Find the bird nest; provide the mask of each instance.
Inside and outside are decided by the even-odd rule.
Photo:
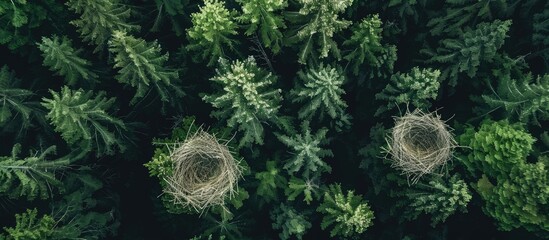
[[[174,203],[192,208],[198,211],[202,211],[211,206],[218,205],[224,205],[225,199],[233,197],[237,189],[238,180],[241,176],[242,170],[238,162],[233,157],[226,143],[224,144],[220,143],[216,137],[200,129],[196,133],[187,138],[183,143],[179,143],[171,152],[170,157],[173,163],[173,174],[166,179],[167,185],[165,192],[173,196]]]
[[[452,158],[454,149],[457,145],[449,128],[438,114],[432,113],[426,114],[419,110],[416,110],[411,113],[407,112],[404,116],[396,118],[394,127],[392,128],[390,136],[387,140],[388,144],[386,151],[390,157],[393,167],[403,172],[414,183],[418,181],[423,175],[433,173],[444,166],[446,162]]]

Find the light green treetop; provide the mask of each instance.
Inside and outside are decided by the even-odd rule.
[[[344,56],[344,58],[352,68],[353,74],[358,75],[360,68],[365,63],[371,66],[378,62],[378,56],[382,53],[383,47],[381,43],[382,23],[378,15],[376,14],[363,19],[363,20],[352,28],[353,33],[351,37],[343,42],[343,46],[348,46],[352,48]]]
[[[280,49],[283,38],[283,35],[281,29],[285,28],[284,20],[280,14],[275,12],[282,10],[288,6],[287,0],[237,0],[242,6],[243,13],[235,19],[241,22],[248,24],[245,34],[249,36],[255,34],[259,28],[259,36],[261,40],[266,47],[271,48],[273,52],[278,53]]]

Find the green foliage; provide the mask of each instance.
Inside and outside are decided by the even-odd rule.
[[[352,49],[343,58],[349,62],[347,63],[351,65],[354,75],[358,75],[360,68],[365,63],[371,66],[375,66],[379,62],[378,58],[384,49],[381,43],[382,23],[377,13],[375,14],[363,19],[360,23],[352,28],[353,33],[350,39],[343,42],[343,46],[350,46]]]
[[[304,0],[297,0],[301,5],[301,9],[297,12],[288,13],[287,17],[289,21],[295,24],[296,28],[289,33],[288,44],[293,44],[303,42],[300,51],[298,61],[303,64],[307,62],[310,55],[315,54],[314,50],[318,45],[319,49],[319,58],[326,58],[331,50],[335,57],[340,58],[340,53],[336,42],[332,39],[335,33],[337,33],[351,25],[350,21],[339,19],[339,14],[352,4],[353,0],[320,0],[316,1]]]
[[[288,185],[284,191],[288,201],[294,201],[299,195],[303,194],[304,200],[308,205],[314,200],[319,200],[320,196],[319,191],[319,185],[312,179],[308,179],[304,180],[300,178],[292,177],[288,183]]]
[[[353,190],[347,191],[347,195],[343,194],[340,184],[332,184],[325,193],[323,202],[316,210],[324,215],[321,225],[321,229],[325,229],[333,225],[330,235],[332,238],[336,236],[346,238],[358,238],[368,227],[372,226],[374,217],[373,212],[367,202],[359,195],[355,195]]]
[[[179,80],[179,76],[176,70],[168,69],[165,65],[169,57],[169,53],[161,54],[161,47],[157,42],[149,43],[141,39],[125,34],[127,32],[115,31],[112,38],[109,42],[109,51],[115,55],[115,68],[119,68],[118,73],[115,78],[120,82],[136,88],[136,93],[131,101],[132,104],[136,104],[137,100],[145,96],[150,89],[152,84],[163,102],[168,102],[178,96],[183,96],[183,91],[175,83]],[[175,92],[176,96],[171,96],[169,92]]]
[[[186,15],[185,8],[186,10],[189,0],[155,0],[155,2],[158,12],[155,22],[151,30],[154,31],[159,31],[161,28],[161,23],[164,15],[169,18],[172,25],[172,29],[178,37],[185,33],[185,30],[183,26],[184,22],[182,20],[181,15]]]
[[[193,28],[187,29],[187,37],[190,43],[185,47],[196,54],[192,57],[195,61],[208,60],[208,66],[212,66],[220,57],[225,57],[226,47],[233,51],[236,43],[232,36],[237,34],[236,30],[237,26],[233,19],[235,18],[236,13],[227,9],[224,1],[216,0],[204,0],[204,6],[200,6],[200,11],[191,14]]]
[[[495,122],[490,120],[483,122],[477,132],[473,127],[466,128],[465,133],[459,137],[459,144],[470,148],[469,153],[465,156],[460,158],[461,162],[465,165],[467,170],[474,176],[479,176],[480,172],[490,176],[500,176],[505,177],[508,172],[517,164],[524,163],[526,158],[532,149],[532,146],[535,140],[524,128],[521,124],[511,124],[505,120]]]
[[[450,34],[459,35],[457,30],[462,28],[468,24],[484,20],[492,20],[505,13],[508,7],[506,0],[446,0],[445,3],[446,6],[445,11],[436,10],[436,13],[441,15],[440,16],[433,18],[427,23],[427,27],[429,27],[432,35]]]
[[[53,239],[59,239],[54,237],[55,233],[55,228],[56,222],[51,216],[47,215],[43,215],[42,217],[38,217],[38,213],[37,209],[32,209],[34,210],[27,209],[27,211],[23,213],[15,215],[16,219],[16,226],[12,228],[3,227],[8,235],[7,238],[9,240],[13,239],[16,240],[28,240]]]
[[[369,67],[367,67],[364,74],[365,78],[363,79],[359,79],[358,83],[361,85],[363,84],[365,80],[374,80],[383,79],[387,78],[393,74],[394,65],[397,59],[397,50],[396,46],[392,45],[386,45],[380,52],[377,57],[376,61],[372,62]],[[367,84],[371,85],[371,81]]]
[[[547,37],[549,34],[549,2],[547,2],[543,8],[543,11],[533,15],[533,28],[532,41],[535,46],[541,48],[539,52],[541,53],[543,58],[545,62],[545,69],[547,70],[549,66],[549,38]]]
[[[349,121],[350,116],[345,113],[347,106],[342,97],[345,93],[342,87],[346,80],[341,68],[322,64],[316,68],[311,67],[304,71],[298,72],[298,80],[295,87],[291,90],[290,94],[294,103],[303,103],[298,115],[300,119],[312,120],[318,113],[318,120],[322,121],[326,115],[337,122],[341,126],[348,126],[351,124]]]
[[[82,16],[78,19],[70,22],[77,27],[84,41],[90,43],[97,45],[95,52],[102,50],[114,31],[129,31],[139,29],[139,26],[126,23],[131,14],[131,10],[119,0],[68,0],[66,3],[69,9]]]
[[[46,117],[55,128],[55,131],[60,133],[63,138],[68,144],[85,152],[94,150],[98,156],[105,154],[110,155],[114,154],[114,146],[124,152],[124,143],[121,138],[122,132],[126,130],[126,126],[124,122],[112,116],[108,112],[113,106],[115,98],[107,98],[105,92],[99,92],[96,96],[92,91],[76,90],[72,90],[65,86],[58,92],[51,90],[52,98],[43,98],[42,104],[49,112]]]
[[[272,225],[273,229],[282,230],[279,236],[281,240],[285,240],[289,239],[293,236],[298,239],[302,239],[304,234],[312,227],[312,225],[304,214],[299,212],[292,207],[281,203],[279,208],[274,209],[271,213]]]
[[[467,212],[467,206],[472,197],[466,183],[457,175],[453,175],[452,177],[445,179],[438,177],[431,180],[426,184],[421,183],[414,186],[403,194],[406,199],[401,202],[405,202],[404,219],[411,220],[417,219],[420,214],[431,214],[431,224],[433,227],[439,223],[443,223],[449,216],[453,215],[456,211]]]
[[[440,70],[434,70],[429,68],[425,69],[415,67],[408,73],[398,73],[392,76],[389,83],[382,92],[376,94],[376,99],[387,101],[387,103],[380,106],[374,115],[379,115],[402,104],[410,104],[419,109],[426,110],[431,106],[429,99],[436,99],[440,85],[438,78],[440,75]]]
[[[22,159],[18,157],[21,150],[21,145],[15,144],[12,149],[11,156],[6,156],[0,157],[0,195],[7,195],[11,198],[19,198],[24,197],[28,200],[34,200],[35,198],[48,199],[53,193],[54,189],[63,190],[63,185],[56,176],[57,171],[67,167],[69,163],[67,159],[61,159],[50,161],[46,160],[47,156],[55,152],[56,148],[52,146],[40,152],[31,152],[30,156],[26,157]]]
[[[71,40],[65,36],[61,37],[53,36],[50,38],[43,37],[42,42],[38,43],[38,47],[42,51],[42,55],[44,59],[43,64],[48,67],[58,75],[65,77],[68,85],[75,85],[77,82],[82,81],[89,83],[93,83],[98,78],[97,74],[90,70],[91,64],[89,61],[84,59],[79,56],[82,50],[80,49],[76,50],[73,48]]]
[[[478,191],[485,202],[483,209],[486,214],[497,220],[498,225],[502,230],[509,231],[519,227],[523,227],[529,231],[538,232],[544,235],[549,229],[549,172],[543,163],[539,162],[534,164],[521,164],[514,166],[505,179],[498,180],[495,187],[485,175],[480,179],[476,185]]]
[[[262,199],[268,202],[274,200],[278,200],[277,188],[281,188],[286,185],[286,179],[282,176],[280,171],[277,166],[276,161],[266,161],[266,170],[261,172],[257,172],[255,175],[255,179],[259,181],[259,184],[256,191],[257,194],[262,197]]]
[[[301,124],[302,130],[301,134],[286,135],[276,134],[279,140],[288,147],[291,148],[292,158],[288,160],[284,167],[288,172],[290,174],[295,174],[300,172],[304,179],[309,179],[319,177],[324,172],[331,172],[331,167],[321,159],[325,157],[332,157],[333,155],[332,151],[322,147],[330,142],[325,138],[328,131],[326,128],[319,129],[316,133],[312,133],[308,122],[306,121]]]
[[[274,53],[278,53],[280,51],[281,43],[283,39],[283,35],[281,29],[286,28],[282,16],[278,15],[276,11],[282,10],[288,6],[287,0],[237,0],[237,2],[241,4],[243,13],[235,19],[243,23],[248,24],[245,34],[249,36],[255,34],[259,28],[259,36],[261,40],[266,47],[271,48]]]
[[[502,75],[498,80],[498,86],[494,94],[481,96],[487,105],[493,108],[502,108],[511,116],[517,116],[520,122],[532,122],[539,125],[541,120],[549,120],[549,74],[539,76],[534,80],[531,74],[529,74],[517,79],[511,79],[510,75]]]
[[[277,78],[269,72],[257,66],[255,59],[251,56],[242,61],[238,60],[230,62],[225,59],[219,59],[219,66],[216,70],[216,75],[209,80],[217,83],[222,86],[222,91],[209,95],[204,95],[203,100],[211,104],[216,110],[212,112],[213,116],[219,119],[226,119],[228,128],[236,128],[240,131],[244,133],[240,141],[240,147],[254,143],[263,144],[263,140],[264,130],[261,122],[268,121],[276,123],[280,120],[277,115],[281,100],[280,89],[272,89],[271,85],[275,83]]]
[[[34,104],[27,100],[33,95],[32,91],[20,88],[21,81],[15,77],[15,73],[9,69],[5,64],[0,70],[0,127],[8,129],[12,125],[20,122],[23,129],[30,125],[30,121],[33,113]],[[16,120],[20,119],[20,121]]]
[[[445,67],[442,72],[441,78],[444,80],[449,79],[452,86],[457,84],[459,73],[465,72],[470,79],[476,76],[478,69],[482,62],[490,62],[495,56],[497,51],[503,44],[511,25],[511,20],[502,21],[496,20],[490,23],[479,23],[474,29],[467,28],[454,38],[444,39],[440,41],[440,46],[435,52],[424,51],[432,57],[427,62],[442,63]]]

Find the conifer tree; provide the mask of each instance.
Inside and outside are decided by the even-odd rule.
[[[415,67],[408,73],[398,73],[392,76],[390,80],[391,81],[380,93],[376,94],[376,99],[387,101],[387,103],[380,106],[374,115],[379,115],[400,105],[409,103],[415,107],[426,111],[431,105],[428,99],[436,99],[440,85],[438,78],[440,75],[440,70],[434,70],[429,68],[425,69]]]
[[[282,10],[289,5],[288,4],[287,0],[237,0],[242,6],[242,15],[235,18],[239,21],[248,25],[245,34],[249,36],[255,34],[257,30],[259,33],[259,37],[263,43],[267,48],[271,48],[274,53],[278,53],[282,44],[283,36],[281,29],[287,28],[282,17],[282,16],[275,12]]]
[[[300,119],[310,120],[317,116],[321,122],[326,114],[333,120],[336,121],[338,126],[350,126],[350,117],[345,111],[347,105],[342,97],[345,93],[342,87],[346,80],[343,72],[341,68],[322,64],[317,67],[311,67],[304,71],[298,72],[298,80],[295,87],[291,90],[292,102],[297,103],[303,103],[298,115]]]
[[[263,129],[262,122],[272,122],[276,123],[281,120],[277,115],[281,100],[280,89],[272,89],[272,85],[276,82],[277,78],[267,71],[259,67],[253,57],[249,57],[243,61],[238,60],[231,62],[225,59],[219,59],[219,66],[216,70],[216,75],[211,80],[221,85],[223,91],[213,94],[204,96],[203,100],[211,104],[216,110],[212,112],[213,116],[219,119],[226,119],[228,128],[236,128],[244,134],[240,141],[240,147],[253,143],[263,144]]]
[[[70,22],[77,27],[84,41],[96,45],[95,52],[102,50],[114,31],[129,31],[140,28],[138,26],[127,23],[127,21],[131,14],[131,10],[119,0],[68,0],[66,3],[69,9],[82,16],[78,19]]]
[[[295,201],[297,197],[303,194],[303,201],[310,205],[313,200],[319,200],[321,196],[320,193],[320,187],[318,182],[317,184],[317,179],[313,179],[309,178],[305,180],[297,177],[292,176],[288,182],[288,184],[284,191],[288,201]]]
[[[360,69],[363,64],[368,64],[371,68],[381,61],[378,59],[384,48],[381,43],[382,23],[377,14],[375,14],[363,19],[359,24],[352,27],[353,35],[347,40],[343,42],[343,46],[349,46],[352,48],[344,55],[344,59],[348,61],[348,65],[351,65],[354,75],[358,75]]]
[[[187,15],[186,10],[190,0],[155,0],[155,2],[158,12],[157,16],[156,16],[154,24],[151,30],[153,31],[157,31],[161,30],[162,23],[163,17],[167,17],[172,25],[172,29],[178,37],[186,33],[183,25],[184,23],[181,17],[183,15]]]
[[[36,111],[35,104],[29,101],[29,98],[34,94],[29,90],[20,88],[21,81],[15,77],[15,73],[9,69],[5,64],[0,70],[0,127],[7,130],[13,127],[14,128],[20,124],[21,128],[25,128],[30,125],[30,121],[34,111],[35,113],[40,111]]]
[[[107,98],[105,92],[99,92],[96,96],[92,91],[76,90],[72,90],[65,86],[58,92],[51,90],[52,98],[43,98],[42,104],[49,112],[46,117],[55,128],[55,131],[61,133],[62,138],[70,145],[85,152],[95,150],[97,155],[101,155],[105,154],[110,155],[114,154],[114,146],[123,151],[125,147],[121,138],[126,128],[125,123],[109,114],[109,112],[113,106],[115,98]]]
[[[15,144],[12,149],[11,156],[6,156],[0,157],[0,195],[7,195],[11,198],[19,198],[24,197],[28,200],[32,200],[36,198],[45,199],[49,198],[53,193],[53,189],[62,189],[62,184],[56,176],[56,171],[61,170],[69,165],[68,159],[62,159],[50,161],[46,160],[47,156],[55,152],[55,146],[49,147],[41,152],[36,152],[25,158],[20,158],[21,145]]]
[[[38,218],[38,213],[37,209],[28,209],[23,213],[15,215],[16,221],[16,226],[8,228],[9,227],[3,227],[7,234],[6,240],[33,239],[59,239],[55,236],[55,227],[56,223],[54,219],[48,215],[44,215]],[[1,235],[0,234],[0,239],[3,239]]]
[[[38,43],[38,47],[42,51],[42,55],[44,59],[43,64],[48,67],[58,75],[65,77],[68,85],[75,85],[77,82],[82,81],[86,83],[93,83],[98,78],[97,74],[90,70],[91,64],[89,61],[80,57],[81,49],[76,50],[73,48],[71,40],[65,36],[61,37],[53,36],[51,38],[43,37],[42,42]]]
[[[282,176],[280,171],[276,165],[276,161],[266,161],[266,170],[255,174],[255,178],[259,181],[259,184],[256,191],[258,195],[262,197],[262,199],[268,202],[274,200],[278,200],[277,189],[286,185],[286,179]]]
[[[149,43],[142,39],[136,38],[121,31],[115,31],[109,43],[109,51],[115,55],[114,59],[115,63],[114,67],[118,69],[118,74],[114,77],[121,83],[127,84],[137,89],[136,92],[130,103],[134,104],[146,95],[149,90],[154,87],[162,102],[168,102],[173,99],[184,94],[180,87],[176,84],[179,79],[177,70],[170,69],[165,66],[169,57],[169,53],[161,54],[161,46],[156,42]]]
[[[237,26],[234,20],[236,13],[228,10],[225,6],[225,2],[221,0],[204,0],[204,5],[200,7],[200,11],[191,14],[192,22],[193,26],[187,30],[187,37],[190,43],[185,47],[189,50],[194,53],[193,59],[197,62],[207,60],[208,66],[212,66],[221,57],[225,57],[226,50],[233,50],[235,46],[236,42],[232,37],[237,34],[236,30]]]
[[[284,204],[280,204],[280,206],[271,212],[272,225],[273,229],[282,230],[282,231],[279,235],[279,239],[286,240],[291,239],[293,235],[297,239],[302,239],[304,234],[312,227],[312,225],[304,214],[298,211],[292,207]]]
[[[353,190],[347,191],[347,195],[343,193],[339,184],[331,184],[325,193],[322,204],[316,210],[324,215],[321,225],[322,229],[332,228],[330,232],[330,237],[356,238],[372,225],[374,217],[373,212],[367,202],[359,195],[355,195]]]
[[[299,54],[298,61],[303,64],[307,63],[308,59],[311,54],[317,54],[314,49],[319,48],[318,57],[322,58],[326,58],[331,51],[336,58],[340,59],[340,53],[336,42],[332,39],[335,33],[337,33],[351,25],[350,21],[339,19],[339,14],[345,11],[353,2],[353,0],[320,0],[316,1],[304,0],[297,0],[301,5],[301,9],[297,12],[292,12],[287,14],[287,19],[298,27],[290,31],[288,38],[288,44],[302,43]]]
[[[482,62],[491,62],[498,50],[503,44],[511,25],[511,20],[502,21],[496,20],[489,23],[481,23],[477,25],[473,29],[467,28],[460,34],[455,37],[441,40],[436,52],[430,51],[422,51],[431,57],[427,62],[434,63],[439,63],[443,65],[441,78],[444,80],[448,79],[451,86],[455,86],[458,81],[458,74],[465,72],[470,79],[476,76],[478,69]]]
[[[328,131],[326,128],[322,128],[315,133],[312,132],[309,126],[309,122],[305,121],[301,126],[302,134],[294,134],[290,136],[286,135],[276,134],[279,140],[287,146],[292,149],[292,154],[293,156],[284,166],[288,173],[293,175],[299,172],[306,179],[318,177],[324,172],[331,172],[331,167],[321,158],[334,156],[333,155],[332,151],[328,149],[324,149],[323,146],[330,142],[325,138]]]

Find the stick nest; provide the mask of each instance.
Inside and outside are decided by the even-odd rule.
[[[186,207],[190,207],[198,211],[202,211],[211,206],[218,205],[224,205],[225,199],[233,197],[237,189],[238,181],[242,173],[242,169],[238,162],[234,159],[229,149],[226,144],[221,144],[216,137],[200,129],[196,133],[187,138],[184,142],[175,147],[171,153],[170,157],[173,163],[173,172],[172,176],[166,179],[167,185],[165,192],[172,195],[175,203],[180,204]]]
[[[432,113],[425,114],[418,109],[411,113],[407,113],[402,117],[396,118],[395,124],[387,141],[388,143],[387,153],[391,156],[392,166],[401,171],[414,183],[418,181],[423,175],[432,173],[444,166],[446,162],[452,158],[453,154],[453,150],[457,145],[449,128],[441,119],[439,115]]]

